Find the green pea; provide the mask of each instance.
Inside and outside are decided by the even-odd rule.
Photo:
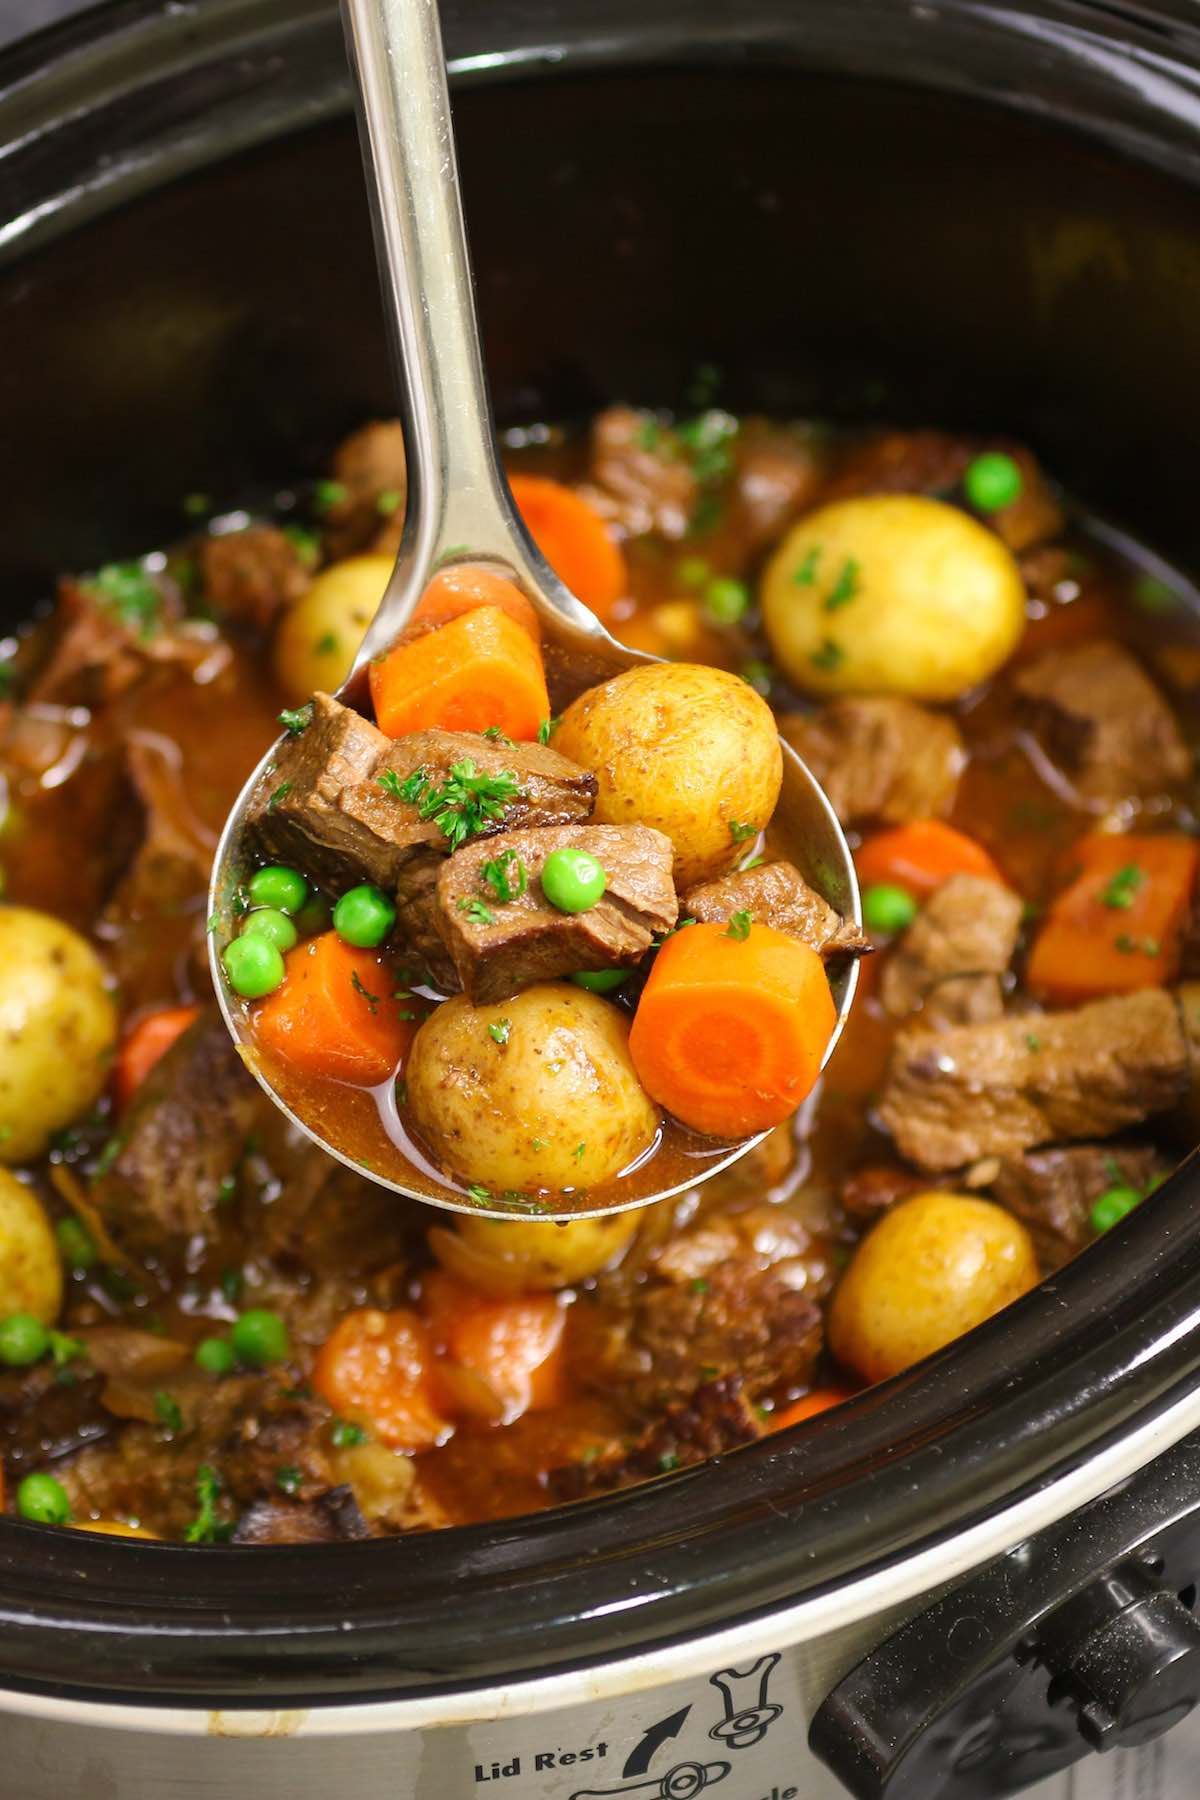
[[[289,1354],[290,1344],[287,1328],[283,1320],[276,1312],[266,1309],[251,1309],[241,1314],[231,1330],[232,1346],[239,1361],[250,1366],[263,1367],[285,1360]]]
[[[59,1525],[67,1523],[70,1517],[70,1504],[65,1490],[55,1478],[47,1474],[35,1473],[24,1477],[17,1490],[17,1508],[21,1517],[32,1522]]]
[[[903,931],[912,923],[918,912],[917,902],[907,890],[893,884],[881,883],[867,888],[862,895],[863,920],[868,930],[881,935],[890,935]]]
[[[235,939],[225,949],[222,959],[230,985],[236,994],[248,999],[260,998],[272,992],[284,979],[285,969],[282,954],[268,938],[260,934],[249,934]]]
[[[331,909],[328,902],[322,895],[313,894],[295,915],[295,922],[300,938],[305,939],[317,935],[329,929],[332,921]]]
[[[337,901],[333,913],[333,928],[345,942],[357,947],[371,948],[380,944],[390,933],[396,922],[396,907],[383,891],[369,883],[350,890]]]
[[[290,917],[279,908],[264,907],[251,912],[243,927],[242,936],[262,936],[282,953],[294,947],[298,940],[298,929]]]
[[[95,1266],[99,1259],[99,1254],[90,1234],[84,1225],[76,1217],[68,1216],[60,1220],[55,1227],[56,1240],[62,1257],[67,1266],[73,1270],[85,1271]]]
[[[704,592],[704,605],[709,617],[716,623],[726,625],[737,623],[749,609],[750,597],[746,584],[732,577],[720,577],[709,583]]]
[[[1140,1204],[1142,1196],[1137,1190],[1127,1184],[1115,1184],[1099,1196],[1090,1210],[1089,1221],[1094,1232],[1098,1235],[1105,1233],[1118,1223]]]
[[[676,579],[681,586],[688,589],[702,588],[711,578],[711,568],[706,560],[696,557],[689,557],[681,560],[676,567]]]
[[[24,1367],[35,1363],[46,1353],[50,1342],[49,1333],[42,1323],[31,1314],[19,1312],[0,1320],[0,1363],[10,1367]]]
[[[252,876],[248,885],[250,899],[253,905],[275,908],[292,915],[304,904],[309,892],[308,883],[299,872],[283,866],[269,866],[259,870]]]
[[[585,850],[565,847],[553,851],[544,862],[541,878],[542,889],[547,900],[560,911],[575,914],[589,910],[599,902],[606,889],[606,874],[597,859]]]
[[[233,1348],[227,1339],[219,1337],[209,1337],[199,1342],[194,1352],[194,1360],[197,1366],[205,1372],[214,1376],[222,1376],[232,1372],[236,1365],[237,1357]]]
[[[599,994],[611,992],[625,982],[629,977],[631,971],[627,969],[608,969],[606,970],[576,972],[570,976],[571,981],[588,991]]]
[[[1012,457],[1002,452],[985,452],[974,459],[968,467],[963,478],[963,487],[970,504],[980,512],[992,513],[1013,504],[1021,495],[1024,489],[1023,478],[1019,467]]]

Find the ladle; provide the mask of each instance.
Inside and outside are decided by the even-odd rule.
[[[551,701],[558,711],[582,690],[628,667],[655,659],[620,646],[587,608],[564,587],[540,555],[516,512],[497,454],[477,325],[436,0],[343,0],[344,24],[358,88],[362,147],[368,175],[383,292],[400,377],[408,469],[407,512],[396,567],[338,698],[361,707],[367,664],[395,643],[433,572],[456,560],[496,562],[520,584],[539,614]],[[237,895],[252,862],[244,818],[255,791],[270,780],[276,752],[269,751],[245,785],[226,823],[215,858],[210,899],[210,963],[223,1014],[248,1067],[276,1103],[323,1148],[388,1187],[454,1210],[511,1215],[530,1212],[528,1198],[494,1196],[485,1202],[432,1166],[404,1130],[392,1082],[375,1092],[338,1086],[330,1104],[315,1108],[310,1090],[276,1062],[268,1066],[255,1044],[249,1010],[227,986],[220,955],[238,928]],[[859,918],[857,885],[846,840],[823,791],[786,743],[783,786],[771,833],[816,889],[843,915]],[[656,1177],[654,1156],[597,1192],[576,1191],[536,1205],[540,1217],[563,1219],[619,1210],[685,1190],[729,1165],[759,1141],[760,1135],[731,1144],[696,1138]],[[857,981],[853,962],[833,978],[838,1017],[825,1060],[838,1039]]]

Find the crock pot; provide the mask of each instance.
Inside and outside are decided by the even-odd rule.
[[[1155,1737],[1200,1697],[1200,1629],[1191,1611],[1200,1564],[1200,1170],[1192,1158],[1145,1206],[1037,1292],[927,1363],[809,1426],[636,1489],[533,1518],[363,1545],[245,1550],[139,1544],[0,1521],[0,1793],[28,1800],[171,1800],[181,1797],[593,1800],[602,1794],[756,1800],[1005,1794],[1085,1753]],[[900,0],[462,0],[445,8],[467,201],[495,401],[502,421],[578,413],[617,394],[670,404],[699,362],[720,365],[729,405],[1019,432],[1082,499],[1187,565],[1200,550],[1193,450],[1200,380],[1200,32],[1190,6]],[[312,470],[339,433],[393,405],[339,23],[329,0],[117,0],[0,58],[0,597],[14,619],[45,595],[55,570],[133,553],[172,534],[187,491],[234,504]]]

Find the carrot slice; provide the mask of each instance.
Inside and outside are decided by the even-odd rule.
[[[296,945],[285,958],[285,981],[254,1009],[254,1027],[259,1044],[309,1074],[362,1086],[376,1086],[394,1073],[403,1062],[419,1023],[411,996],[396,993],[396,976],[375,951],[349,946],[332,930]]]
[[[789,1116],[812,1089],[837,1015],[819,955],[795,938],[764,925],[752,924],[744,938],[737,938],[717,923],[692,925],[670,937],[657,954],[630,1030],[629,1049],[640,1080],[652,1097],[689,1127],[711,1135],[737,1137],[773,1126]]]
[[[472,609],[414,640],[400,643],[369,669],[370,692],[379,728],[391,738],[434,727],[459,731],[484,731],[494,726],[516,741],[534,740],[541,724],[551,713],[540,653],[527,631],[502,609],[489,605]]]
[[[1090,833],[1073,846],[1070,859],[1077,872],[1070,884],[1055,898],[1033,944],[1027,967],[1027,985],[1036,996],[1053,1004],[1069,1004],[1171,982],[1179,971],[1181,934],[1190,910],[1200,851],[1194,839],[1182,835],[1130,836]]]
[[[432,1334],[451,1362],[483,1379],[502,1406],[504,1419],[509,1422],[527,1411],[544,1410],[564,1398],[563,1357],[564,1311],[552,1294],[532,1294],[500,1299],[482,1295],[440,1271],[434,1271],[426,1277],[424,1293]]]
[[[513,498],[531,535],[547,562],[569,590],[605,620],[616,602],[628,591],[628,575],[623,555],[598,511],[571,488],[549,478],[515,474],[509,478]]]
[[[843,1403],[851,1397],[847,1392],[831,1389],[815,1389],[782,1410],[770,1414],[767,1423],[767,1431],[774,1432],[791,1427]]]
[[[449,1435],[451,1426],[438,1410],[431,1375],[434,1353],[428,1329],[415,1312],[405,1309],[386,1311],[366,1307],[344,1315],[318,1352],[311,1376],[313,1388],[342,1418],[366,1426],[374,1437],[394,1450],[417,1451],[429,1448]]]
[[[193,1005],[163,1009],[147,1015],[138,1021],[125,1036],[118,1051],[113,1070],[113,1093],[118,1110],[126,1107],[151,1070],[177,1039],[198,1018],[200,1009]]]
[[[539,622],[533,605],[513,582],[484,566],[465,564],[443,569],[430,581],[413,613],[413,619],[440,625],[480,607],[493,606],[506,613],[527,631],[535,644],[540,644],[541,635]]]
[[[1004,877],[987,851],[977,841],[937,819],[918,819],[868,839],[855,856],[860,884],[895,883],[919,898],[928,897],[953,874],[966,873],[1003,883]]]

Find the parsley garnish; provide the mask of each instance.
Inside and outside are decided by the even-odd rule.
[[[531,1143],[531,1147],[534,1152],[539,1152],[546,1147],[548,1141],[540,1138],[534,1138]]]
[[[1025,1036],[1025,1043],[1028,1050],[1032,1052],[1039,1052],[1042,1046],[1041,1040],[1036,1034],[1030,1033]]]
[[[734,820],[730,820],[727,827],[733,844],[741,843],[758,834],[759,828],[756,824]]]
[[[801,563],[794,572],[792,578],[794,585],[809,586],[815,584],[817,566],[821,553],[821,546],[814,546],[809,550]]]
[[[487,823],[504,817],[505,804],[520,793],[517,775],[511,771],[502,771],[494,775],[480,773],[470,758],[453,764],[449,775],[438,789],[425,793],[419,804],[420,819],[432,819],[440,828],[454,850],[483,830]]]
[[[305,567],[311,570],[316,567],[320,559],[320,540],[315,534],[298,525],[291,524],[283,527],[283,535],[292,546],[298,558]]]
[[[489,926],[495,923],[495,916],[485,904],[477,898],[462,895],[457,902],[457,907],[472,923],[484,926]]]
[[[839,667],[844,660],[845,652],[833,639],[826,638],[818,650],[811,655],[810,661],[814,667],[826,671],[832,671]]]
[[[524,863],[514,850],[508,849],[497,858],[490,860],[483,865],[481,872],[483,880],[492,888],[500,904],[508,904],[526,893],[528,885],[528,872]]]
[[[508,747],[514,747],[514,740],[501,730],[499,725],[493,724],[483,730],[481,734],[484,738]]]
[[[858,591],[858,580],[860,572],[860,564],[855,558],[847,558],[842,567],[832,590],[823,603],[823,609],[828,612],[834,611],[847,604],[854,599]]]
[[[511,1020],[503,1019],[499,1021],[489,1023],[488,1028],[489,1034],[498,1045],[505,1046],[509,1040],[511,1029]]]
[[[1161,951],[1159,940],[1149,937],[1137,939],[1126,933],[1120,933],[1115,940],[1115,946],[1118,951],[1125,954],[1140,954],[1150,957],[1157,957]]]
[[[278,805],[287,795],[291,790],[293,785],[292,781],[286,781],[276,788],[269,797],[266,809],[268,813],[273,813]]]
[[[102,1177],[110,1171],[124,1146],[125,1138],[123,1134],[118,1133],[109,1137],[101,1149],[93,1171],[93,1177]]]
[[[1102,891],[1100,898],[1103,905],[1114,910],[1129,910],[1133,905],[1136,892],[1145,879],[1143,872],[1137,864],[1127,864],[1115,873]]]
[[[9,658],[0,659],[0,699],[6,698],[11,694],[15,681],[15,667]]]
[[[703,536],[717,525],[722,515],[722,504],[719,495],[712,493],[703,493],[693,510],[687,526],[687,536],[692,537]]]
[[[329,479],[319,481],[313,486],[313,508],[320,514],[326,513],[334,507],[344,502],[348,497],[348,491],[344,483]]]
[[[284,1493],[293,1497],[299,1490],[303,1481],[303,1475],[301,1469],[294,1465],[286,1465],[279,1468],[276,1472],[276,1486]]]
[[[152,580],[139,562],[105,564],[84,586],[96,595],[103,607],[127,629],[144,639],[152,637],[159,622],[162,602],[162,596]]]
[[[240,1268],[228,1268],[220,1274],[219,1285],[223,1296],[228,1304],[233,1305],[241,1298],[245,1284],[244,1271]]]
[[[300,735],[313,720],[314,702],[310,701],[300,707],[283,709],[278,716],[278,722],[289,734]]]
[[[398,489],[390,488],[381,491],[376,497],[375,505],[377,513],[382,517],[389,518],[398,511],[403,502],[403,495]]]
[[[481,1184],[473,1184],[466,1190],[469,1197],[479,1203],[486,1203],[491,1201],[492,1197],[490,1190]]]
[[[80,1340],[58,1331],[51,1329],[48,1333],[48,1343],[52,1359],[57,1368],[61,1368],[74,1359],[86,1355],[86,1345]]]
[[[339,1419],[333,1423],[330,1435],[333,1446],[337,1448],[353,1447],[367,1442],[369,1435],[363,1427],[353,1422]]]
[[[366,1002],[371,1013],[376,1014],[378,1006],[378,996],[372,994],[366,989],[359,976],[357,970],[351,972],[351,986]]]
[[[544,746],[548,744],[551,735],[561,722],[562,715],[555,715],[543,719],[539,724],[537,736],[539,744]]]
[[[197,1470],[195,1481],[197,1514],[186,1530],[185,1541],[192,1544],[221,1542],[231,1536],[231,1527],[219,1523],[216,1518],[216,1503],[222,1491],[222,1482],[217,1472],[210,1464],[201,1464]]]
[[[743,909],[733,912],[729,919],[726,930],[722,935],[738,941],[743,941],[748,937],[752,922],[752,915],[748,910]]]
[[[586,1151],[586,1142],[581,1142],[576,1145],[572,1153],[574,1161],[580,1162]]]
[[[695,1295],[703,1295],[708,1293],[710,1284],[706,1278],[700,1277],[692,1279],[689,1284],[690,1290]]]
[[[716,409],[709,409],[677,426],[677,439],[689,454],[693,473],[698,483],[705,486],[724,480],[732,473],[733,463],[731,445],[739,430],[738,421],[729,414]]]
[[[639,448],[648,452],[654,452],[659,448],[662,432],[660,422],[652,416],[647,416],[640,421],[636,440]]]
[[[314,653],[318,655],[328,655],[333,653],[337,650],[338,644],[337,634],[332,631],[326,631],[314,644]]]
[[[156,1415],[165,1428],[172,1434],[178,1434],[183,1428],[183,1417],[178,1404],[167,1391],[156,1391],[153,1397]]]
[[[680,1467],[680,1459],[677,1453],[665,1453],[659,1457],[659,1470],[664,1473],[674,1471]]]

